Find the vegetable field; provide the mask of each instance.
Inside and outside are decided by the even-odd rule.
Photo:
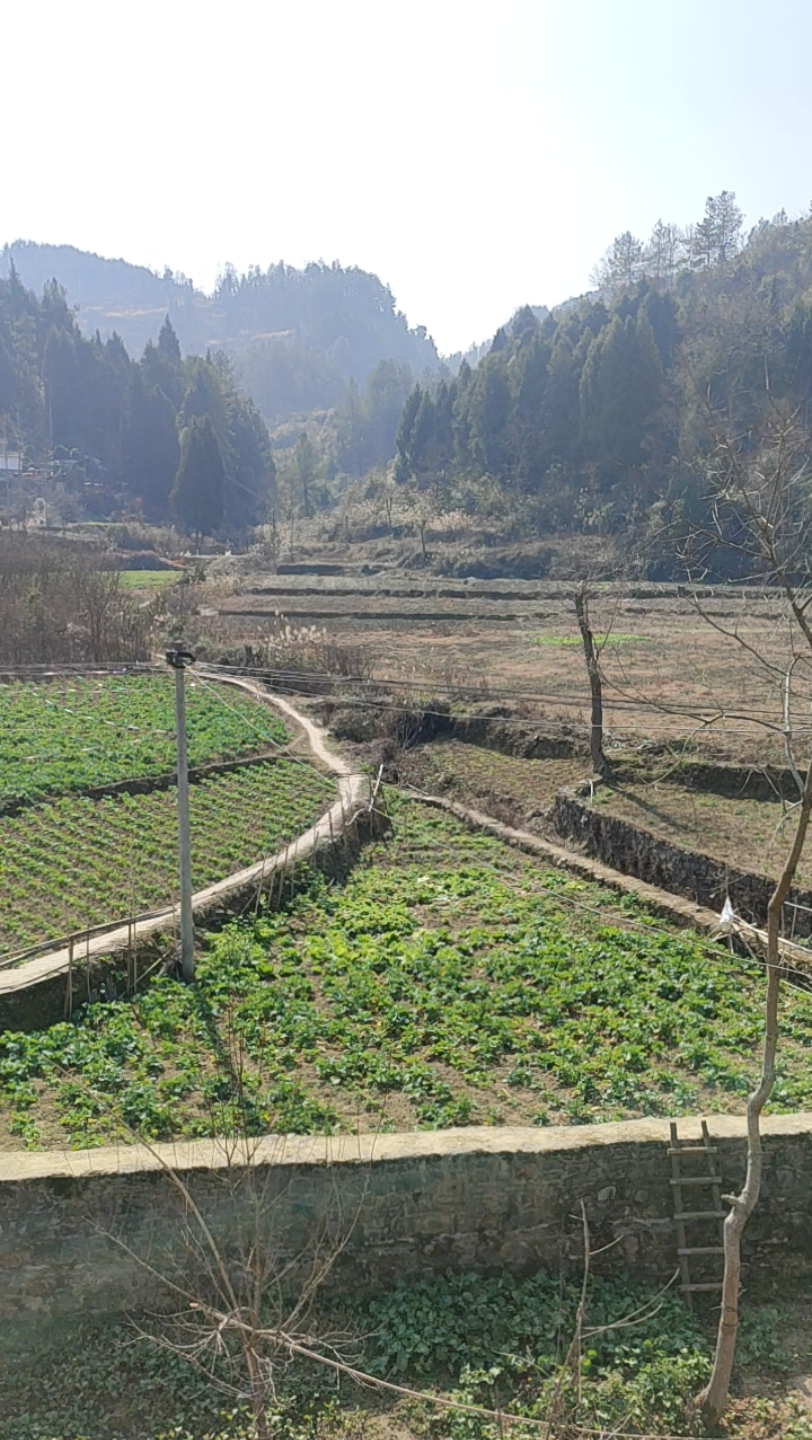
[[[166,674],[0,684],[0,810],[52,795],[173,771],[175,764],[173,675]],[[246,693],[230,687],[228,691],[189,677],[187,681],[187,725],[189,766],[261,752],[288,739],[284,726],[263,704]]]
[[[3,849],[3,885],[0,889],[0,951],[15,952],[70,932],[170,904],[177,895],[177,810],[175,789],[134,796],[125,794],[96,801],[82,796],[64,796],[0,820]],[[283,759],[207,779],[189,788],[193,886],[196,890],[272,853],[309,826],[335,798],[334,784],[304,763]]]
[[[392,836],[368,849],[345,888],[330,888],[320,880],[285,913],[262,914],[209,937],[194,988],[161,977],[134,1001],[94,1006],[41,1034],[0,1037],[0,1141],[5,1144],[94,1144],[120,1136],[201,1136],[247,1122],[256,1132],[431,1127],[479,1123],[574,1123],[649,1115],[740,1110],[756,1065],[760,1039],[763,978],[759,968],[687,931],[671,930],[631,900],[539,866],[487,836],[472,834],[444,814],[394,798]],[[812,1104],[812,995],[783,988],[779,1073],[772,1107],[791,1111]],[[233,1054],[239,1053],[243,1087],[235,1085]]]

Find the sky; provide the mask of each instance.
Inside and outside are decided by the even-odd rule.
[[[0,188],[0,243],[20,238],[77,247],[186,275],[208,291],[222,267],[337,260],[372,270],[388,283],[411,325],[424,324],[445,354],[485,339],[523,303],[552,305],[588,288],[591,271],[616,234],[628,229],[646,239],[658,217],[683,225],[701,218],[707,195],[734,190],[749,225],[784,208],[791,217],[808,212],[812,196],[811,0],[460,0],[232,0],[216,7],[205,0],[27,0],[5,9],[0,37],[3,53],[3,170]]]

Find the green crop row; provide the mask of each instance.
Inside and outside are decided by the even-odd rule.
[[[173,674],[0,684],[0,808],[59,793],[172,771],[176,763]],[[267,707],[244,691],[202,683],[190,675],[186,683],[188,754],[190,766],[260,752],[288,740],[286,729]]]
[[[91,1006],[72,1022],[33,1036],[4,1036],[0,1042],[0,1122],[32,1144],[43,1138],[80,1145],[128,1134],[195,1136],[246,1123],[253,1131],[332,1131],[366,1125],[404,1128],[482,1123],[563,1123],[653,1115],[740,1110],[759,1061],[763,979],[759,970],[688,931],[669,931],[633,903],[555,872],[547,873],[488,837],[469,834],[448,817],[404,802],[394,805],[393,836],[370,849],[344,889],[318,882],[285,913],[261,914],[210,937],[192,988],[162,977],[134,1002]],[[800,1109],[812,1103],[812,996],[785,988],[781,1004],[781,1043],[774,1109]]]
[[[177,817],[176,790],[140,795],[121,795],[100,800],[71,796],[25,809],[19,816],[0,820],[3,854],[3,883],[0,889],[0,948],[11,953],[88,927],[172,903],[177,897]],[[307,828],[335,798],[335,786],[308,765],[285,759],[213,777],[190,787],[190,816],[193,886],[200,888],[273,852]]]

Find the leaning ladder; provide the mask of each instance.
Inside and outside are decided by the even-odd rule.
[[[694,1293],[720,1291],[722,1284],[721,1278],[697,1282],[692,1279],[691,1262],[693,1258],[719,1256],[724,1254],[723,1244],[689,1244],[686,1225],[699,1226],[706,1230],[711,1223],[720,1230],[726,1214],[723,1208],[720,1189],[722,1177],[717,1173],[715,1158],[719,1150],[711,1144],[706,1121],[701,1120],[702,1139],[700,1144],[693,1140],[679,1140],[676,1121],[670,1123],[670,1142],[668,1153],[671,1158],[672,1177],[670,1182],[673,1194],[681,1281],[680,1288],[690,1308]],[[702,1174],[682,1173],[681,1162],[686,1156],[700,1156],[706,1162]],[[709,1192],[709,1206],[692,1208],[692,1199],[695,1192]],[[691,1198],[686,1201],[683,1197],[683,1189],[688,1189]]]

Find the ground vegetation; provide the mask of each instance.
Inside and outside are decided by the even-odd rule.
[[[282,1367],[266,1414],[273,1434],[287,1440],[490,1440],[509,1432],[525,1440],[546,1432],[552,1393],[573,1334],[581,1292],[579,1281],[539,1274],[515,1280],[466,1273],[411,1281],[343,1303],[321,1295],[312,1323],[351,1338],[352,1362],[375,1378],[462,1406],[527,1416],[526,1427],[463,1410],[443,1409],[405,1394],[378,1391],[304,1360]],[[56,1326],[32,1350],[8,1333],[0,1361],[5,1404],[0,1419],[1,1440],[196,1440],[255,1440],[248,1397],[222,1394],[233,1378],[227,1353],[216,1368],[217,1385],[170,1347],[151,1344],[157,1316],[134,1314],[129,1324],[88,1316],[69,1338]],[[586,1293],[584,1350],[577,1377],[570,1369],[556,1396],[558,1421],[549,1428],[550,1440],[605,1434],[692,1436],[698,1432],[690,1394],[709,1369],[711,1349],[706,1324],[674,1295],[631,1280],[592,1279]],[[730,1440],[807,1440],[812,1431],[803,1388],[809,1365],[808,1304],[802,1288],[786,1282],[760,1295],[743,1327],[735,1399],[718,1435]],[[641,1318],[633,1327],[611,1328],[636,1311]]]
[[[256,1132],[457,1125],[472,1123],[571,1123],[638,1116],[737,1110],[746,1092],[762,1026],[759,966],[655,920],[632,899],[620,901],[599,886],[539,870],[537,863],[435,811],[402,800],[394,809],[394,837],[372,846],[344,888],[325,887],[319,880],[285,912],[264,914],[208,937],[193,988],[164,976],[135,1000],[88,1007],[72,1021],[36,1035],[4,1035],[0,1044],[5,1144],[97,1143],[127,1132],[121,1117],[154,1138],[203,1135],[230,1123],[234,1078],[222,1064],[224,1029],[237,1039]],[[808,1051],[812,1006],[807,994],[789,989],[781,999],[783,1050],[773,1106],[792,1111],[809,1103]]]
[[[3,892],[0,898],[0,948],[8,956],[101,925],[157,910],[177,902],[177,796],[173,787],[146,793],[112,795],[101,799],[69,795],[28,807],[17,815],[0,819],[0,834],[6,855]],[[194,891],[275,853],[309,827],[335,799],[334,786],[305,763],[283,759],[201,779],[190,787],[190,827]]]
[[[174,694],[171,674],[63,676],[40,682],[17,681],[0,686],[0,722],[3,732],[3,753],[0,762],[0,810],[17,807],[45,797],[171,773],[176,762]],[[191,678],[186,687],[188,754],[190,766],[251,755],[283,745],[290,738],[283,724],[270,710],[244,691],[229,688],[227,704],[217,688]]]

